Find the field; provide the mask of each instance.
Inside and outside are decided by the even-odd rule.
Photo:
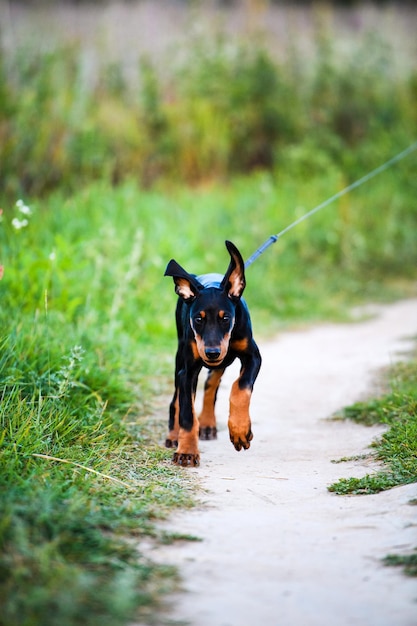
[[[192,506],[191,486],[184,472],[170,466],[169,455],[161,446],[175,347],[173,284],[162,275],[172,256],[192,272],[225,271],[228,260],[223,240],[231,239],[247,259],[262,242],[336,192],[409,146],[417,137],[415,68],[396,74],[385,43],[370,35],[352,50],[349,63],[338,63],[331,35],[317,27],[314,65],[305,68],[296,54],[278,62],[258,38],[231,43],[222,38],[200,40],[180,65],[160,71],[150,58],[141,60],[138,85],[127,84],[122,67],[113,62],[100,68],[91,83],[86,75],[85,58],[76,44],[29,54],[27,48],[0,57],[0,185],[1,345],[0,362],[1,524],[0,600],[3,624],[125,624],[136,615],[150,620],[158,598],[176,582],[173,570],[152,565],[137,552],[136,541],[156,534],[154,522],[174,507]],[[364,301],[389,300],[415,293],[417,248],[415,153],[290,231],[247,270],[247,296],[257,334],[266,337],[284,326],[328,319],[349,319],[351,306]]]

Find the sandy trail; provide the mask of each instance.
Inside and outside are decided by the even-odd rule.
[[[152,557],[178,565],[183,581],[183,591],[170,599],[169,617],[199,626],[417,626],[417,581],[404,576],[398,569],[383,566],[380,560],[390,552],[406,552],[417,545],[417,510],[408,501],[417,495],[416,485],[401,487],[377,495],[342,497],[327,492],[327,485],[341,477],[360,476],[373,471],[370,461],[359,460],[336,464],[331,460],[367,452],[369,443],[383,430],[325,419],[343,406],[359,399],[371,389],[377,369],[396,361],[411,345],[410,338],[417,333],[417,299],[377,308],[376,317],[356,324],[325,325],[302,331],[282,333],[276,340],[261,346],[263,366],[255,388],[251,409],[254,437],[250,450],[237,453],[230,444],[226,427],[229,389],[237,370],[229,373],[222,384],[218,399],[219,439],[213,442],[201,442],[201,468],[192,471],[203,492],[200,506],[194,510],[176,514],[166,525],[167,530],[198,535],[202,542],[182,542],[156,550]]]

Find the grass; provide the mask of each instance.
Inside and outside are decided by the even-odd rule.
[[[375,454],[375,458],[383,464],[383,469],[372,474],[359,478],[342,479],[330,486],[329,490],[339,494],[363,494],[376,493],[400,485],[416,482],[417,478],[417,387],[415,382],[417,373],[417,359],[410,362],[400,364],[393,367],[390,372],[391,380],[391,391],[382,397],[363,403],[357,403],[343,410],[343,417],[368,426],[377,423],[386,424],[388,428],[381,438],[372,444]]]
[[[313,81],[292,83],[289,70],[275,67],[263,49],[229,48],[220,40],[212,50],[203,45],[196,49],[196,62],[165,83],[148,63],[141,64],[143,87],[140,96],[124,89],[116,74],[102,76],[92,91],[83,86],[76,51],[52,53],[41,61],[18,50],[15,59],[1,58],[0,137],[1,178],[0,219],[0,329],[0,587],[1,619],[7,626],[123,624],[136,620],[159,623],[158,601],[175,583],[175,571],[150,563],[141,552],[141,539],[152,537],[164,542],[185,539],[158,534],[155,523],[171,510],[192,506],[192,483],[187,472],[171,466],[168,452],[161,447],[175,346],[173,284],[162,275],[171,256],[192,272],[225,271],[228,261],[224,239],[234,240],[246,259],[268,237],[404,147],[416,126],[415,108],[410,105],[415,83],[407,77],[391,99],[393,84],[384,73],[374,73],[364,100],[364,74],[346,92],[346,82],[353,74],[324,63],[332,57],[323,53]],[[338,201],[289,233],[247,270],[247,297],[257,338],[289,324],[325,319],[348,319],[350,305],[370,300],[394,299],[414,292],[417,238],[415,157],[411,156],[367,185]],[[405,458],[413,419],[402,420],[410,405],[398,400],[402,393],[395,387],[390,410],[396,434],[381,454]],[[390,474],[415,470],[412,460],[400,470],[397,464]]]
[[[135,544],[130,540],[156,535],[152,520],[160,518],[173,506],[189,506],[190,502],[183,479],[163,460],[167,456],[143,435],[134,442],[117,410],[109,411],[105,401],[92,388],[78,348],[74,348],[64,359],[59,359],[48,350],[46,363],[42,363],[42,328],[35,329],[36,358],[30,356],[31,347],[17,339],[4,341],[2,347],[2,375],[0,419],[1,447],[1,521],[0,600],[2,607],[2,624],[122,624],[138,615],[146,616],[150,610],[154,611],[157,595],[171,588],[175,581],[174,572],[166,567],[157,567],[138,555]]]
[[[130,388],[121,369],[121,353],[115,359],[114,348],[108,350],[109,334],[94,346],[87,338],[89,320],[82,325],[72,319],[76,307],[71,306],[72,296],[63,293],[60,312],[54,303],[60,297],[50,288],[50,299],[40,300],[27,288],[26,295],[8,288],[7,270],[18,267],[30,273],[34,281],[46,268],[34,260],[44,252],[41,244],[24,246],[5,269],[2,316],[0,434],[1,493],[0,500],[2,519],[0,526],[0,599],[4,624],[123,624],[136,617],[154,615],[158,596],[175,585],[175,572],[170,568],[156,566],[138,554],[135,542],[156,534],[154,523],[173,508],[191,506],[191,497],[186,480],[167,461],[167,454],[157,444],[159,430],[152,433],[139,423],[148,410],[150,393],[145,385],[137,392],[132,387],[141,380],[139,375]],[[88,282],[74,290],[73,299],[87,298]],[[12,233],[20,247],[24,233]],[[36,228],[34,219],[28,228]]]
[[[389,555],[384,559],[384,563],[389,566],[398,566],[402,567],[406,575],[411,576],[417,576],[417,552],[409,555]]]

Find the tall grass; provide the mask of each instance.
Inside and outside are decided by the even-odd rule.
[[[138,86],[127,85],[121,67],[114,64],[98,68],[93,74],[77,46],[45,53],[28,49],[6,56],[0,52],[0,162],[0,185],[9,198],[27,193],[39,195],[59,187],[74,190],[90,180],[105,179],[116,183],[132,176],[148,186],[161,178],[194,183],[208,181],[261,168],[280,173],[289,170],[302,175],[337,167],[351,180],[379,162],[381,154],[393,154],[417,135],[416,75],[398,75],[385,44],[371,35],[355,48],[346,63],[336,62],[330,37],[318,31],[314,65],[292,51],[287,64],[275,62],[261,41],[245,40],[232,43],[223,36],[190,38],[188,48],[167,59],[162,73],[146,57],[138,63]]]
[[[175,580],[172,569],[155,566],[137,552],[136,542],[155,533],[153,520],[160,518],[172,507],[190,505],[185,482],[167,463],[167,456],[159,444],[160,430],[152,431],[152,417],[143,425],[143,417],[150,414],[150,391],[159,392],[158,367],[152,382],[144,379],[157,360],[143,361],[137,333],[133,339],[119,328],[119,317],[124,305],[124,294],[135,278],[140,240],[135,236],[126,251],[112,250],[111,242],[117,232],[107,213],[103,226],[111,231],[108,241],[92,219],[80,212],[68,220],[68,205],[61,201],[45,206],[29,203],[5,208],[0,226],[1,254],[5,277],[1,280],[0,411],[0,582],[1,624],[123,624],[137,617],[152,619],[160,592],[172,587]],[[107,284],[109,297],[99,298],[99,292]]]
[[[173,586],[173,571],[152,564],[138,553],[129,537],[138,540],[155,533],[151,520],[163,516],[170,506],[188,506],[186,491],[178,476],[165,462],[166,454],[156,446],[158,434],[147,435],[149,428],[140,427],[139,413],[144,414],[146,404],[141,398],[146,386],[134,397],[120,371],[120,359],[103,354],[106,340],[94,344],[94,332],[84,325],[81,330],[65,310],[66,295],[63,299],[61,312],[50,300],[47,313],[32,292],[15,294],[9,299],[7,280],[2,294],[0,368],[0,510],[0,583],[1,623],[9,625],[26,624],[123,624],[136,617],[154,613],[159,593]],[[35,245],[23,252],[17,262],[23,272],[27,271],[34,281],[41,270],[31,258],[41,252]],[[84,284],[79,290],[78,298],[83,300],[89,287]]]

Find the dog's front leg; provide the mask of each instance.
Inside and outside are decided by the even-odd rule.
[[[179,410],[178,391],[178,387],[176,386],[175,392],[169,408],[169,432],[164,445],[168,448],[176,447],[178,446],[179,426]]]
[[[184,369],[179,373],[178,380],[179,429],[178,444],[178,448],[173,457],[173,463],[183,466],[198,466],[200,462],[200,455],[198,447],[198,441],[199,427],[194,408],[194,398],[197,379],[201,366],[194,364],[192,367]]]
[[[199,438],[203,440],[212,440],[217,438],[217,430],[215,412],[215,406],[218,388],[225,369],[213,369],[209,371],[205,384],[202,410],[198,418],[199,424]]]
[[[228,423],[230,439],[236,450],[239,451],[243,448],[248,449],[253,438],[249,409],[253,386],[260,369],[261,363],[261,359],[259,351],[254,341],[251,351],[240,356],[242,365],[239,378],[233,383],[230,398],[230,410]]]
[[[179,427],[179,375],[183,366],[183,359],[184,345],[180,340],[177,351],[175,362],[175,390],[169,409],[169,431],[165,444],[166,448],[178,447]]]

